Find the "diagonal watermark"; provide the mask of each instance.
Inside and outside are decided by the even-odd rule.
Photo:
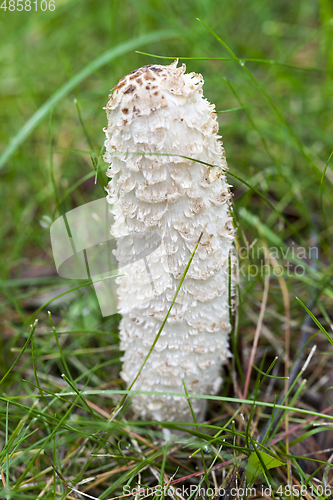
[[[162,240],[159,234],[153,231],[144,235],[133,232],[126,234],[116,240],[121,241],[121,247],[128,250],[126,260],[123,255],[120,267],[115,255],[117,244],[110,230],[115,221],[105,197],[75,208],[54,221],[50,228],[51,243],[55,263],[58,274],[63,277],[73,279],[92,279],[103,317],[108,316],[118,312],[115,276],[126,274],[135,262],[142,261],[145,274],[144,280],[151,284],[151,291],[144,298],[131,296],[132,303],[128,307],[133,308],[151,299],[155,294],[155,288],[149,267],[148,256],[153,255],[161,245]]]

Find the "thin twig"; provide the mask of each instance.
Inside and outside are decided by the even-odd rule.
[[[244,390],[243,395],[243,399],[246,399],[246,397],[249,385],[252,368],[254,361],[256,351],[261,330],[262,325],[265,311],[267,302],[269,286],[269,273],[267,273],[265,277],[264,291],[263,296],[259,317],[252,348],[246,378]]]

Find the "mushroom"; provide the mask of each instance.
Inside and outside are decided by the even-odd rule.
[[[203,96],[203,77],[199,74],[185,72],[186,66],[177,67],[177,60],[168,66],[148,65],[131,72],[112,89],[106,109],[108,120],[105,145],[105,161],[110,164],[106,174],[111,178],[106,189],[114,220],[110,232],[117,241],[116,256],[123,275],[117,278],[118,309],[122,316],[120,327],[120,348],[124,351],[121,376],[128,385],[134,380],[151,347],[171,304],[187,264],[201,236],[198,247],[158,341],[132,390],[158,394],[135,394],[132,403],[135,413],[143,418],[161,421],[193,421],[187,398],[166,393],[184,394],[184,383],[189,394],[208,395],[216,394],[221,384],[221,366],[229,356],[228,337],[231,328],[229,317],[229,259],[234,243],[234,229],[230,212],[231,191],[224,172],[228,168],[219,134],[215,108]],[[142,247],[149,245],[152,232],[159,237],[160,243],[147,257],[126,265],[135,251],[131,235],[141,239]],[[206,403],[204,398],[192,399],[191,404],[197,421],[204,420]]]

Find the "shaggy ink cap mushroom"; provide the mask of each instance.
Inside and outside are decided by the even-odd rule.
[[[231,191],[225,176],[227,165],[218,129],[215,107],[203,97],[203,77],[199,74],[185,72],[185,65],[178,67],[176,61],[169,66],[147,65],[128,74],[113,88],[106,109],[108,120],[105,145],[106,149],[105,160],[110,166],[106,173],[111,179],[107,186],[108,198],[115,219],[110,231],[118,242],[115,254],[124,275],[117,278],[119,311],[122,315],[120,326],[120,348],[124,351],[121,376],[128,385],[134,380],[160,328],[174,297],[185,268],[202,232],[200,243],[160,337],[133,389],[137,391],[154,391],[158,394],[136,394],[133,398],[133,409],[141,418],[162,421],[192,421],[191,412],[186,398],[161,393],[184,393],[183,380],[189,394],[216,394],[221,384],[221,366],[229,356],[228,339],[230,330],[229,311],[229,261],[234,241],[234,229],[230,212]],[[149,235],[152,231],[159,236],[161,244],[144,259],[122,267],[134,251],[129,234],[141,238],[144,245],[150,246]],[[206,399],[192,399],[191,403],[198,422],[204,420]]]

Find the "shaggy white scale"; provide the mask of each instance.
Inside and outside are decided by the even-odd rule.
[[[184,394],[183,380],[189,394],[216,394],[221,384],[220,365],[228,358],[229,312],[229,260],[234,240],[234,230],[230,213],[230,189],[224,172],[227,168],[224,150],[218,134],[218,125],[214,106],[205,99],[202,91],[203,77],[196,73],[185,74],[185,64],[178,68],[176,61],[169,66],[151,65],[142,67],[125,76],[114,88],[106,108],[108,118],[105,161],[110,164],[107,174],[111,179],[107,187],[108,198],[115,221],[110,231],[117,241],[116,256],[124,276],[117,278],[119,307],[122,318],[120,325],[120,347],[124,352],[121,376],[129,384],[133,381],[150,349],[169,308],[187,264],[201,234],[202,238],[162,333],[133,390]],[[186,397],[140,394],[133,398],[134,411],[145,419],[173,421],[193,421]],[[204,419],[206,403],[204,399],[192,399],[191,403],[198,422]],[[133,237],[140,241],[146,257],[135,260],[135,247]],[[213,165],[213,168],[198,162],[194,159]]]

